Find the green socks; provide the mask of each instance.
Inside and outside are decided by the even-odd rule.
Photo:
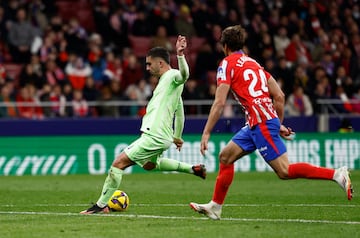
[[[164,171],[176,171],[186,173],[193,173],[192,169],[192,165],[182,162],[172,159],[164,158],[160,158],[157,160],[157,164],[156,168],[159,170]]]
[[[119,187],[121,182],[123,173],[124,171],[115,167],[111,166],[109,170],[108,176],[106,177],[101,194],[101,195],[98,201],[97,200],[97,205],[100,207],[105,207],[113,194]]]

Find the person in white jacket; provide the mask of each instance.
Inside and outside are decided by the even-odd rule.
[[[295,87],[292,94],[290,94],[286,101],[285,110],[288,116],[309,116],[313,115],[313,107],[310,100],[308,95],[305,94],[303,88],[300,86],[295,86]]]

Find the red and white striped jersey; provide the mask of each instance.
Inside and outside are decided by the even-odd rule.
[[[253,59],[245,54],[241,51],[232,54],[223,59],[218,68],[217,73],[217,86],[224,83],[230,85],[233,94],[235,98],[244,109],[247,121],[250,127],[252,127],[258,124],[274,118],[278,117],[273,105],[269,91],[267,82],[271,75]]]

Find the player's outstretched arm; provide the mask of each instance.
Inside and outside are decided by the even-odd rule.
[[[186,38],[187,37],[179,35],[176,44],[176,48],[178,63],[179,69],[181,76],[181,78],[179,79],[175,79],[180,83],[185,83],[185,82],[189,77],[189,67],[187,62],[185,58],[184,52],[187,47],[187,43]]]

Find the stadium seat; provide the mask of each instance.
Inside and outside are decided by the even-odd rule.
[[[206,38],[202,37],[191,37],[190,39],[189,46],[191,53],[193,53],[197,54],[202,45],[206,42]]]
[[[143,37],[130,35],[129,38],[130,44],[132,48],[135,55],[140,58],[145,57],[147,53],[150,48],[151,44],[151,38],[149,37]]]
[[[56,3],[60,16],[62,17],[64,21],[68,21],[70,19],[74,17],[79,21],[80,25],[86,29],[88,31],[94,31],[95,27],[95,25],[93,17],[92,6],[90,2],[90,1],[85,0],[77,1],[61,0],[57,0]]]

